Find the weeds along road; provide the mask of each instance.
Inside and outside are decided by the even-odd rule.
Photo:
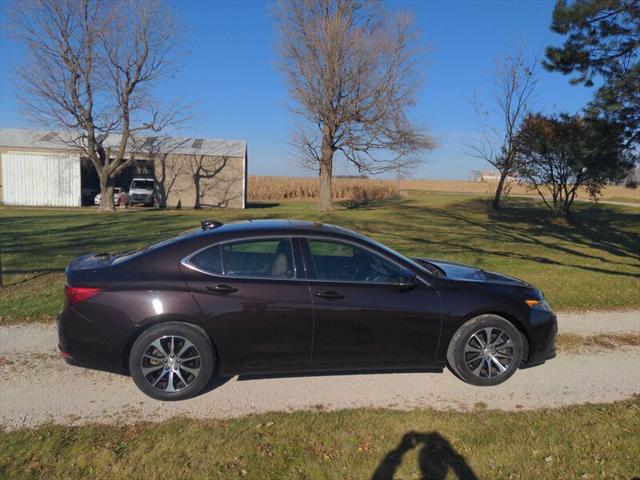
[[[227,418],[268,411],[290,411],[304,409],[337,409],[367,407],[383,407],[405,409],[420,407],[467,410],[490,408],[509,410],[555,407],[588,402],[608,402],[624,399],[640,392],[640,347],[632,347],[584,351],[578,354],[560,353],[557,358],[539,367],[519,371],[505,384],[490,388],[479,388],[464,384],[449,373],[414,373],[331,375],[281,378],[244,379],[235,377],[199,397],[181,402],[159,402],[144,396],[128,377],[69,366],[57,356],[55,326],[40,324],[0,326],[0,426],[9,429],[34,426],[50,421],[67,424],[98,422],[117,423],[164,419],[177,415],[186,415],[201,418]],[[640,311],[632,312],[560,314],[560,332],[587,336],[601,333],[640,334]]]

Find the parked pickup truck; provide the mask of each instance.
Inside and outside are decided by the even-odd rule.
[[[134,178],[132,181],[127,198],[127,205],[139,204],[143,204],[146,206],[154,206],[154,180],[149,178]]]

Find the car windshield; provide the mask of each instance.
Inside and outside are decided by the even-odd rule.
[[[131,185],[132,190],[133,189],[141,189],[152,190],[155,183],[151,180],[134,180]]]

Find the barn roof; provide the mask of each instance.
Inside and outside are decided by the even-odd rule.
[[[127,153],[193,155],[245,157],[247,143],[243,140],[226,140],[190,137],[152,136],[138,136],[129,138]],[[21,129],[0,129],[0,147],[30,148],[60,150],[73,150],[74,136],[71,132],[50,131]],[[121,138],[120,134],[111,134],[104,140],[103,145],[114,147],[118,146]]]

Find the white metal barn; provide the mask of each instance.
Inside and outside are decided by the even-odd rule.
[[[80,155],[61,150],[60,145],[47,140],[46,133],[21,130],[0,129],[0,197],[6,205],[41,206],[81,206],[81,176]]]
[[[191,206],[197,202],[201,206],[246,208],[247,146],[245,141],[167,137],[139,137],[131,140],[126,152],[136,160],[116,180],[116,186],[126,191],[134,177],[154,178],[157,190],[165,192],[161,206]],[[99,181],[95,170],[73,145],[70,134],[63,132],[16,129],[0,129],[0,203],[18,206],[41,206],[78,207],[83,205],[93,205],[93,198],[99,191]],[[198,184],[199,188],[194,188],[192,170],[196,168],[208,172]],[[104,140],[104,144],[115,148],[119,143],[120,135],[112,134]]]

